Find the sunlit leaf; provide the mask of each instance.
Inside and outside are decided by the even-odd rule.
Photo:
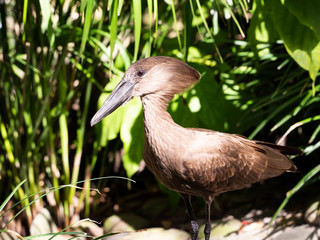
[[[285,0],[287,1],[282,0],[282,4],[284,4],[293,15],[297,17],[298,21],[302,24],[310,28],[315,34],[319,41],[320,41],[320,16],[319,12],[320,6],[320,2],[317,0],[309,0],[301,4],[301,1],[297,0]]]
[[[257,51],[261,48],[261,44],[272,43],[279,39],[279,35],[273,23],[271,14],[272,4],[269,3],[269,1],[265,2],[264,0],[257,0],[253,2],[253,8],[252,10],[253,14],[250,23],[248,31],[249,43],[256,49],[257,53],[261,56],[268,52],[269,52],[269,48],[263,48],[263,51]]]
[[[229,100],[226,98],[231,96],[227,88],[223,89],[223,86],[219,85],[215,79],[213,74],[209,70],[209,68],[199,65],[195,66],[202,74],[201,80],[194,88],[196,92],[196,95],[199,99],[201,107],[198,113],[199,120],[202,126],[203,127],[216,130],[225,131],[230,131],[230,125],[234,125],[237,120],[238,111],[233,105],[232,100]],[[193,97],[190,94],[190,101]],[[237,94],[236,92],[231,94]]]
[[[116,138],[120,132],[120,130],[125,110],[126,106],[118,108],[115,112],[114,112],[107,117],[103,119],[102,118],[101,125],[102,127],[101,132],[100,145],[104,147],[107,143],[108,141]],[[104,90],[107,92],[103,93],[102,93],[99,99],[98,104],[99,109],[110,94],[120,80],[120,77],[114,77],[111,82],[107,84]]]
[[[124,153],[123,158],[123,164],[126,171],[128,177],[130,178],[133,174],[137,172],[139,168],[139,164],[142,159],[144,146],[144,129],[142,115],[142,104],[138,98],[135,98],[129,102],[126,107],[127,107],[123,117],[123,123],[121,127],[120,135],[123,142]]]
[[[283,41],[288,52],[291,56],[301,67],[309,72],[311,79],[315,80],[316,75],[320,68],[320,43],[319,39],[314,31],[298,19],[288,8],[286,4],[282,4],[279,0],[273,0],[272,16],[276,27]],[[301,4],[300,0],[291,0],[299,2],[299,10],[304,9],[307,5]],[[320,9],[320,2],[316,2],[314,7],[313,5],[311,8]],[[297,10],[294,4],[290,4],[291,8]],[[314,11],[310,11],[310,14],[314,13]],[[303,14],[302,12],[299,16]]]

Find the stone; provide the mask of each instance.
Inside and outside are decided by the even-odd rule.
[[[36,216],[33,221],[30,228],[30,232],[31,236],[36,235],[52,233],[54,233],[58,232],[58,230],[57,226],[53,220],[53,219],[48,209],[44,208],[36,215]],[[45,237],[39,237],[33,239],[42,240],[47,240],[48,238],[48,236],[43,236]]]
[[[112,236],[108,236],[107,240],[190,240],[190,236],[187,232],[180,230],[171,228],[171,229],[166,230],[162,228],[151,228],[143,230],[140,231],[126,232],[118,234]]]
[[[89,236],[99,237],[99,236],[103,235],[103,228],[98,226],[96,223],[90,220],[81,221],[81,220],[79,221],[73,225],[72,226],[71,231],[76,232],[81,232],[85,233]]]
[[[306,222],[314,225],[320,226],[320,201],[316,201],[308,207],[304,215],[304,218]]]
[[[0,232],[0,240],[14,240],[18,239],[18,236],[20,236],[16,233],[12,231],[8,230],[6,231]]]
[[[130,231],[146,228],[147,224],[147,220],[143,218],[133,214],[124,213],[126,214],[113,215],[106,219],[104,223],[104,231],[107,233],[113,232]]]
[[[305,224],[305,225],[290,227],[286,228],[279,234],[274,234],[278,236],[268,238],[268,240],[285,240],[283,239],[298,240],[305,239],[312,240],[316,240],[320,239],[318,237],[320,234],[320,229],[314,226],[310,226]]]

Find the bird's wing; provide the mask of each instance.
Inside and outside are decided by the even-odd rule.
[[[277,176],[288,170],[292,171],[296,169],[290,159],[280,152],[286,148],[268,143],[254,141],[235,135],[212,132],[201,132],[190,145],[186,150],[183,159],[183,176],[190,182],[197,185],[192,187],[204,188],[204,190],[218,193],[242,188],[249,184],[273,177]]]

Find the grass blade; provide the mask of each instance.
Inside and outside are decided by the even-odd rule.
[[[72,172],[72,177],[71,182],[76,182],[78,179],[79,174],[82,155],[83,143],[84,139],[86,122],[90,100],[92,87],[92,82],[88,81],[86,89],[86,92],[84,106],[83,111],[81,115],[81,122],[77,132],[77,147],[74,159],[74,164]],[[69,204],[72,204],[75,193],[76,188],[72,188],[70,191],[69,196]]]
[[[139,49],[140,44],[141,30],[142,18],[141,1],[139,0],[133,0],[133,13],[134,25],[134,29],[135,35],[134,33],[135,38],[134,49],[134,53],[133,62],[137,61]]]
[[[82,55],[86,45],[88,38],[91,25],[93,9],[93,0],[86,0],[86,8],[84,24],[83,30],[81,43],[79,53],[80,58],[82,58]]]
[[[181,41],[180,39],[180,35],[178,27],[176,13],[174,4],[174,0],[171,0],[171,6],[173,18],[176,30],[177,38],[179,46],[180,52],[182,49]]]
[[[30,195],[24,198],[0,215],[0,218],[10,210],[12,209],[20,203],[27,200],[32,197],[40,194],[41,193],[45,192],[45,193],[36,198],[25,206],[16,214],[9,220],[1,230],[5,230],[12,220],[14,219],[23,212],[27,208],[38,200],[51,193],[68,187],[72,187],[81,188],[76,186],[78,184],[90,181],[100,180],[107,179],[114,179],[112,178],[125,180],[136,183],[135,182],[135,181],[131,179],[125,177],[115,176],[109,176],[105,177],[102,177],[94,178],[86,180],[78,181],[78,182],[60,186],[58,187],[54,187],[46,189]],[[95,190],[99,192],[97,189],[93,189],[91,190]],[[22,188],[17,188],[18,190]]]
[[[217,46],[213,36],[211,30],[210,30],[206,20],[204,14],[202,10],[201,5],[199,0],[196,0],[197,6],[199,11],[204,25],[206,29],[210,36],[211,40],[212,40],[217,53],[221,62],[223,62],[223,59],[218,48],[218,46]]]
[[[112,6],[111,11],[110,15],[111,13],[110,19],[111,17],[110,30],[110,53],[109,58],[111,67],[112,69],[113,63],[113,58],[114,60],[113,54],[115,45],[117,38],[118,20],[118,16],[117,12],[118,8],[118,0],[114,0]]]
[[[288,192],[286,197],[277,210],[273,216],[269,226],[270,227],[281,211],[286,205],[292,196],[297,192],[312,178],[318,173],[320,172],[320,165],[318,165],[309,172],[297,183],[295,187]]]
[[[5,200],[1,205],[0,208],[0,212],[2,211],[5,206],[9,201],[11,198],[24,183],[25,183],[26,179],[24,180],[19,184],[15,187],[15,188],[11,193]]]

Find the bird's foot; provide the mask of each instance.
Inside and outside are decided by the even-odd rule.
[[[205,239],[205,240],[209,240],[210,239],[211,227],[211,223],[209,222],[207,222],[204,229]]]
[[[198,229],[199,231],[198,223],[194,220],[192,220],[191,223],[191,238],[192,240],[196,240],[198,236]]]

